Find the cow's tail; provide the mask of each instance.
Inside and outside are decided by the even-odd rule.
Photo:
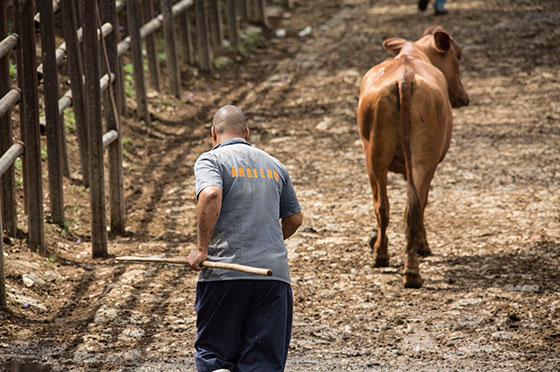
[[[408,244],[417,247],[420,245],[413,243],[420,243],[422,236],[422,209],[413,177],[411,145],[410,146],[411,123],[411,102],[415,73],[407,64],[406,58],[404,60],[404,67],[398,79],[399,102],[400,112],[400,120],[402,128],[402,141],[405,163],[407,186],[406,230]]]

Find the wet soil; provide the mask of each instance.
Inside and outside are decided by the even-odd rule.
[[[289,14],[279,12],[263,35],[266,44],[209,76],[184,67],[182,99],[152,92],[150,100],[154,121],[150,129],[130,116],[124,120],[127,235],[110,237],[108,259],[91,259],[87,189],[74,180],[66,183],[68,225],[65,229],[47,224],[48,258],[29,251],[23,233],[4,244],[8,299],[12,313],[0,316],[0,363],[30,359],[59,371],[194,371],[195,312],[193,307],[196,275],[181,266],[116,263],[112,257],[124,255],[185,256],[195,241],[195,205],[193,165],[198,155],[210,147],[209,123],[215,110],[223,104],[236,104],[246,112],[252,132],[251,142],[280,159],[288,167],[305,215],[304,226],[288,242],[295,305],[293,334],[286,371],[560,371],[560,71],[560,6],[556,0],[449,0],[445,17],[417,11],[416,1],[300,0]],[[390,175],[389,268],[374,268],[368,242],[375,224],[371,197],[355,120],[360,78],[371,67],[389,56],[380,45],[389,36],[417,40],[428,25],[441,24],[463,48],[462,79],[472,104],[454,111],[454,130],[451,148],[433,179],[425,218],[432,255],[421,260],[420,268],[425,283],[421,289],[403,289],[401,276],[404,227],[405,184],[401,176]],[[312,25],[311,34],[301,37],[297,34]],[[276,37],[276,29],[286,29],[286,37]]]

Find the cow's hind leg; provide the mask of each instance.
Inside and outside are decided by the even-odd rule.
[[[423,281],[420,276],[418,255],[418,251],[426,240],[423,219],[423,210],[422,199],[418,194],[417,190],[414,185],[419,183],[407,180],[407,205],[405,211],[406,239],[407,241],[404,262],[403,280],[405,288],[421,288]]]
[[[423,224],[421,220],[421,209],[419,203],[415,205],[409,201],[409,203],[405,210],[406,236],[407,241],[404,259],[403,284],[405,288],[421,288],[423,281],[420,276],[419,266],[419,262],[417,253],[422,241],[421,234]]]
[[[427,239],[424,222],[424,213],[428,200],[428,196],[431,180],[435,172],[435,169],[432,169],[425,172],[421,177],[422,182],[417,190],[419,198],[421,202],[421,210],[422,216],[421,223],[419,227],[420,231],[419,240],[418,250],[417,251],[420,256],[429,256],[431,252]]]
[[[420,288],[423,282],[420,276],[418,255],[426,255],[430,254],[429,246],[427,241],[424,223],[424,212],[427,202],[430,183],[436,168],[424,170],[418,163],[413,169],[414,179],[414,184],[418,186],[412,190],[410,184],[407,185],[407,206],[405,212],[407,243],[404,265],[404,286],[410,288]]]
[[[422,242],[419,245],[417,252],[420,256],[425,257],[431,255],[431,250],[428,243],[426,238],[426,234],[424,229],[424,225],[422,223],[422,228],[424,231],[422,235],[423,239],[424,238]]]
[[[417,252],[419,255],[425,257],[431,255],[431,251],[427,239],[424,222],[424,214],[425,208],[427,204],[428,199],[428,195],[431,179],[435,170],[431,172],[424,176],[423,182],[418,189],[418,193],[421,204],[421,212],[422,214],[421,223],[419,227],[420,231],[419,238],[419,242]]]
[[[372,246],[374,262],[374,267],[385,267],[389,266],[388,247],[388,239],[386,233],[387,227],[389,223],[389,203],[387,195],[387,175],[385,171],[377,174],[370,180],[372,186],[372,190],[374,202],[374,207],[377,223],[377,231],[370,240],[370,248]]]

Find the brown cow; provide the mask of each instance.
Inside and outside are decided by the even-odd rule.
[[[422,286],[417,254],[428,255],[430,250],[427,242],[423,219],[430,184],[437,166],[443,159],[449,147],[452,130],[452,107],[468,106],[469,100],[460,80],[459,73],[460,48],[446,31],[439,26],[430,26],[419,40],[412,42],[398,38],[392,38],[385,41],[382,46],[394,56],[367,71],[362,80],[357,118],[369,178],[372,190],[378,229],[370,241],[376,266],[388,266],[389,262],[387,250],[388,241],[386,231],[389,221],[389,203],[387,195],[387,171],[403,174],[407,181],[407,204],[405,215],[407,246],[404,258],[404,286],[414,288]]]

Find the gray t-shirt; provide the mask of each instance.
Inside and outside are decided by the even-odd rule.
[[[220,215],[215,226],[208,249],[208,259],[212,261],[227,262],[272,269],[273,276],[267,277],[230,270],[206,268],[199,273],[199,281],[211,281],[249,279],[271,279],[290,283],[287,252],[279,219],[298,213],[301,209],[287,171],[281,162],[265,152],[250,145],[243,138],[233,138],[200,155],[195,164],[196,193],[198,198],[199,193],[208,186],[219,186],[222,190],[222,203]]]

